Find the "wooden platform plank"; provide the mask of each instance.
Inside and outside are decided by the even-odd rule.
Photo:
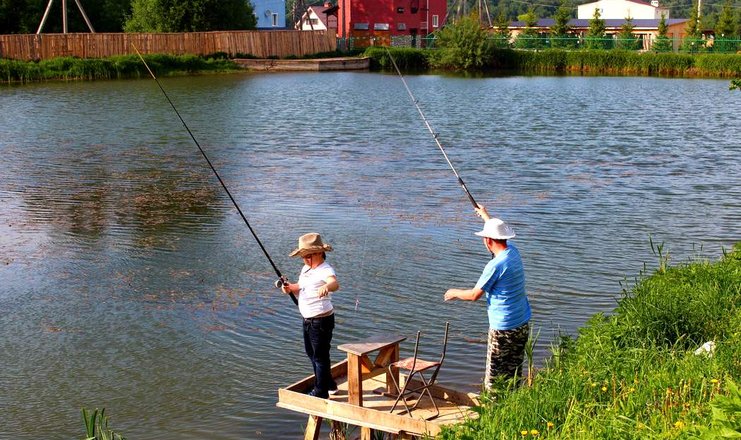
[[[347,361],[333,365],[333,375],[338,384],[338,392],[327,399],[316,398],[305,394],[313,383],[313,376],[304,379],[286,388],[279,389],[277,406],[285,409],[366,428],[401,435],[405,433],[418,436],[425,435],[435,436],[444,425],[459,423],[469,418],[478,417],[471,407],[478,405],[477,395],[454,390],[440,386],[431,387],[431,392],[440,411],[439,416],[431,420],[425,420],[436,414],[428,398],[423,398],[418,407],[408,414],[401,404],[393,413],[389,412],[396,397],[386,392],[386,380],[381,374],[368,378],[364,377],[361,385],[363,392],[363,407],[348,402]],[[343,372],[344,375],[334,375],[334,372]],[[411,398],[410,403],[414,404],[415,400]]]

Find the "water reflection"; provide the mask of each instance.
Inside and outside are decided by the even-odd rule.
[[[0,254],[0,390],[0,438],[74,437],[80,433],[78,406],[107,406],[117,427],[130,438],[177,439],[296,438],[306,417],[275,409],[276,388],[308,375],[294,305],[271,287],[275,274],[177,118],[151,80],[38,85],[0,90]],[[722,81],[665,80],[645,78],[449,78],[427,75],[407,79],[473,195],[514,226],[525,261],[536,326],[542,334],[535,352],[540,363],[558,332],[573,334],[591,314],[612,310],[623,280],[654,261],[646,238],[651,234],[681,260],[697,253],[715,256],[738,237],[741,164],[735,115],[741,111]],[[299,272],[299,262],[286,256],[301,233],[319,230],[336,249],[330,256],[344,287],[333,300],[338,312],[337,345],[383,329],[410,335],[451,320],[449,353],[441,381],[473,391],[483,376],[486,324],[483,304],[443,304],[442,291],[474,282],[488,256],[472,233],[481,226],[395,75],[325,73],[166,78],[165,86],[277,264],[290,277]],[[651,102],[651,111],[623,111],[615,96],[634,102]],[[672,105],[678,92],[694,103],[692,111]],[[701,132],[696,129],[697,107],[707,115]]]

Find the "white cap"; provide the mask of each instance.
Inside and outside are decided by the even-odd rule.
[[[475,235],[495,239],[510,239],[516,236],[515,231],[500,219],[496,218],[491,218],[485,222],[483,230],[475,233]]]

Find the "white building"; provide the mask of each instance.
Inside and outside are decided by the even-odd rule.
[[[577,19],[589,19],[593,18],[595,9],[599,9],[601,19],[624,19],[628,17],[635,19],[661,19],[662,13],[666,19],[670,18],[668,8],[659,7],[659,0],[653,0],[649,3],[638,0],[598,0],[600,1],[579,5]]]
[[[310,30],[326,30],[331,29],[336,32],[337,28],[337,8],[331,5],[331,3],[326,2],[322,5],[313,5],[308,7],[306,12],[302,15],[300,22],[296,24],[296,29],[305,31]]]

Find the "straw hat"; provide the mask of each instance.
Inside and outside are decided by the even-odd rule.
[[[495,239],[507,239],[514,238],[516,235],[513,229],[500,219],[496,218],[491,218],[485,222],[483,230],[475,233],[475,235]]]
[[[297,256],[303,256],[315,253],[332,251],[332,246],[328,244],[323,243],[320,234],[316,233],[309,233],[301,236],[298,241],[298,247],[288,255],[292,257]]]

